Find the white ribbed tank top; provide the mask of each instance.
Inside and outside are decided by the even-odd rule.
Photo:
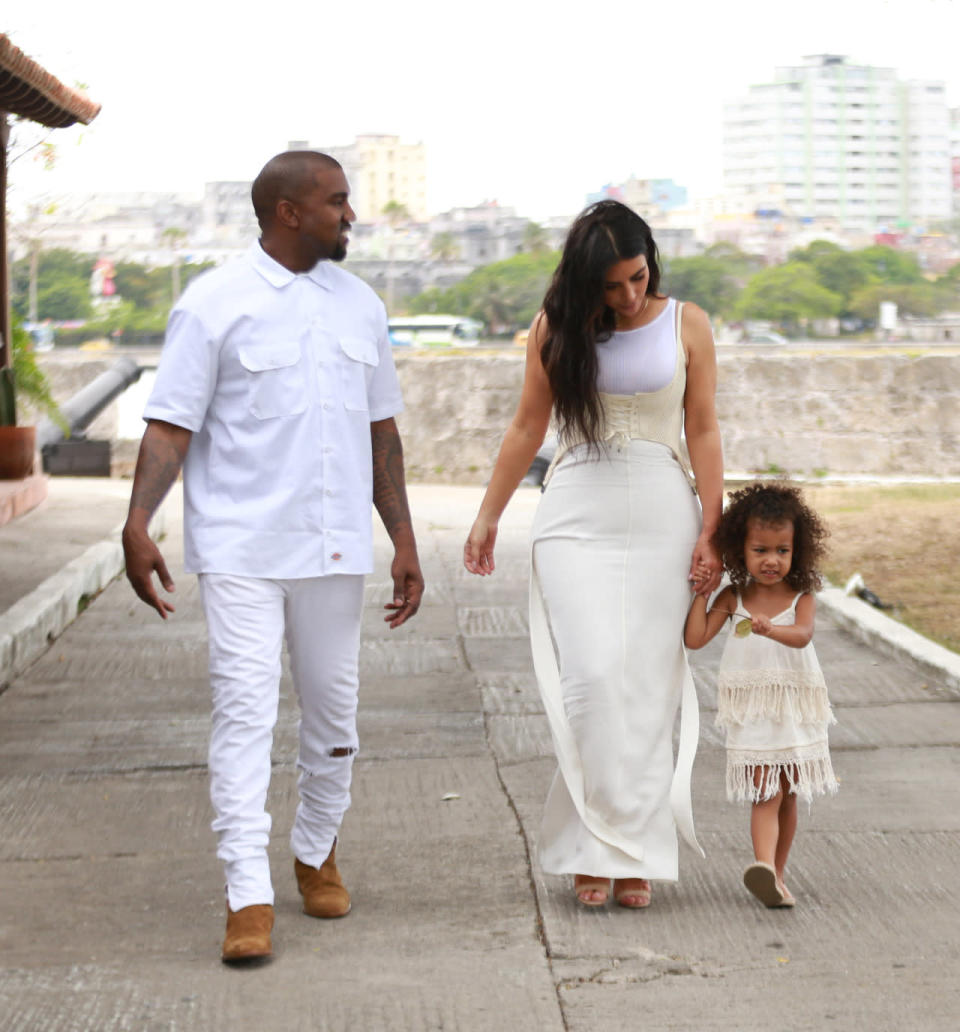
[[[671,297],[661,313],[649,323],[631,330],[614,332],[610,339],[597,344],[598,371],[597,376],[597,390],[602,393],[624,395],[658,391],[667,385],[674,376],[677,358],[675,327],[675,300]]]

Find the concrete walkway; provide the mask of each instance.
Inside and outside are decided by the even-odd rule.
[[[229,970],[218,961],[225,904],[209,821],[205,761],[208,714],[205,633],[193,578],[180,574],[179,518],[171,511],[164,546],[177,582],[176,615],[165,623],[135,599],[125,580],[113,582],[0,694],[0,1032],[137,1032],[234,1030],[354,1032],[556,1030],[929,1030],[955,1027],[960,1019],[960,928],[956,879],[960,824],[960,706],[948,670],[860,640],[821,606],[816,641],[839,719],[831,740],[842,792],[802,813],[790,871],[796,911],[767,911],[746,894],[739,877],[750,857],[748,813],[723,799],[723,751],[713,723],[718,642],[693,657],[704,716],[693,794],[706,861],[683,851],[679,885],[654,884],[654,905],[646,912],[579,909],[563,879],[543,877],[534,860],[540,809],[554,765],[526,642],[526,537],[538,492],[518,493],[501,527],[497,573],[487,580],[468,576],[459,562],[463,539],[480,497],[476,488],[414,486],[411,491],[429,594],[416,620],[396,633],[386,630],[379,607],[390,597],[387,541],[378,527],[376,573],[369,579],[362,655],[361,752],[338,856],[354,896],[354,911],[342,922],[321,923],[300,914],[287,838],[295,801],[296,706],[286,678],[274,752],[272,860],[277,897],[274,961],[255,970]],[[33,596],[45,590],[39,567],[50,538],[15,520],[0,530],[2,576],[35,562]],[[76,485],[70,509],[89,504],[102,481]],[[103,503],[102,536],[109,536],[125,505]],[[95,545],[77,537],[69,563]],[[60,481],[52,481],[48,507],[58,504]],[[0,607],[0,638],[10,621]]]

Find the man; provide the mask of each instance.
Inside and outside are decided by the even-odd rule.
[[[424,586],[406,496],[401,443],[393,416],[403,408],[381,302],[366,284],[340,268],[353,215],[343,170],[335,160],[321,153],[290,151],[270,160],[253,183],[252,198],[262,235],[241,260],[211,271],[193,282],[172,311],[154,390],[143,415],[146,421],[123,538],[128,577],[137,595],[164,618],[175,609],[154,587],[153,572],[167,593],[175,589],[161,554],[147,534],[149,518],[184,467],[185,571],[196,573],[208,627],[213,712],[209,762],[218,854],[225,866],[228,921],[221,959],[232,963],[270,956],[274,898],[266,850],[271,820],[265,810],[284,636],[301,709],[299,749],[299,803],[291,836],[295,872],[307,915],[335,918],[347,914],[351,901],[335,864],[336,836],[349,802],[350,773],[357,749],[356,720],[359,639],[364,577],[372,568],[371,498],[394,544],[393,595],[385,619],[394,629],[418,610]]]

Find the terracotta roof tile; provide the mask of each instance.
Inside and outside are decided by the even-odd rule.
[[[0,33],[0,110],[26,118],[52,128],[66,127],[78,121],[87,124],[98,114],[101,106],[80,91],[67,87],[11,43],[6,35]]]

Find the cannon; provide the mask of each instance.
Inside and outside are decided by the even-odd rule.
[[[46,419],[37,426],[37,445],[41,452],[44,471],[52,475],[110,476],[111,441],[87,440],[83,432],[100,412],[141,377],[142,367],[130,357],[119,358],[112,366],[59,406],[60,410],[69,428],[69,435],[54,421]]]

